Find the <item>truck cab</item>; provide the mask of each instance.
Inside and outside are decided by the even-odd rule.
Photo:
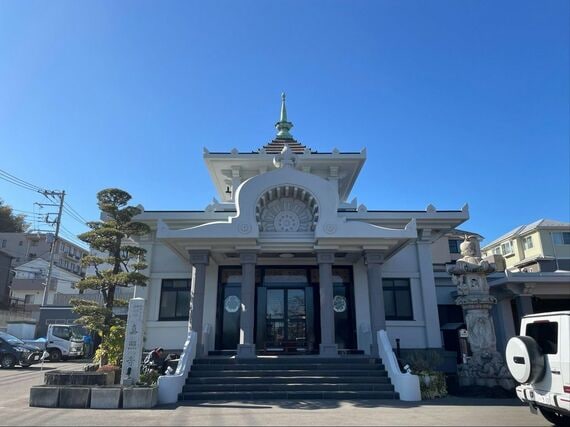
[[[84,346],[83,336],[85,336],[84,327],[79,325],[57,324],[50,324],[47,330],[46,337],[35,340],[24,340],[28,343],[38,346],[49,353],[49,360],[53,362],[57,362],[67,358],[77,358],[83,356],[84,352],[83,348]]]
[[[510,338],[506,348],[506,361],[511,374],[520,385],[516,387],[516,393],[520,400],[529,404],[531,412],[536,413],[540,411],[548,421],[558,426],[570,426],[570,310],[561,312],[541,313],[524,316],[521,322],[520,336]]]

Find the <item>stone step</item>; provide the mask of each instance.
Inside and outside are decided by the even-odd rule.
[[[316,370],[291,369],[283,370],[279,369],[271,370],[262,369],[246,370],[208,370],[204,371],[192,369],[189,374],[189,378],[202,377],[283,377],[313,376]],[[356,370],[352,369],[340,370],[326,370],[322,369],[317,371],[320,376],[352,376],[356,377],[379,376],[387,376],[386,371],[382,369],[368,370]]]
[[[382,363],[381,358],[361,357],[357,356],[349,357],[326,358],[316,357],[309,357],[284,356],[280,357],[266,357],[248,358],[214,357],[198,358],[193,361],[193,365],[225,365],[248,364],[260,365],[265,364],[313,364],[317,363],[320,364],[330,363],[335,364],[346,364],[353,365]]]
[[[235,392],[225,391],[223,392],[189,392],[181,393],[179,398],[184,401],[191,400],[212,401],[216,400],[237,401],[260,400],[289,399],[332,399],[341,400],[364,399],[398,399],[398,394],[391,391],[285,391],[268,391],[246,392]]]
[[[197,384],[207,384],[218,385],[222,384],[230,386],[241,384],[284,384],[293,383],[297,384],[301,383],[305,384],[318,383],[324,383],[347,384],[357,383],[361,384],[365,383],[374,384],[390,384],[390,380],[387,375],[381,376],[359,376],[355,377],[349,376],[324,376],[320,375],[294,376],[279,377],[275,376],[269,376],[265,377],[252,375],[248,377],[189,377],[186,381],[186,385]]]
[[[201,364],[193,365],[191,371],[197,372],[208,371],[232,371],[255,370],[262,370],[266,371],[275,370],[309,370],[313,371],[330,370],[346,371],[347,370],[367,370],[371,371],[384,369],[383,364],[345,364],[319,363],[291,364],[281,363],[279,364]]]
[[[230,392],[275,391],[285,392],[294,391],[319,391],[323,392],[328,391],[394,391],[392,384],[386,383],[331,383],[327,382],[319,383],[320,382],[310,383],[269,383],[265,384],[261,383],[241,384],[188,384],[183,387],[183,392],[222,392],[226,391]]]

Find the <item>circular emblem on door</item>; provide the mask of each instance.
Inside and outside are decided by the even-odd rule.
[[[224,301],[224,308],[227,312],[232,313],[233,313],[237,312],[240,308],[241,301],[240,301],[239,297],[238,297],[234,295],[229,295],[231,296],[226,297]]]
[[[336,295],[333,299],[333,310],[336,312],[340,313],[346,311],[347,307],[347,302],[345,297],[344,296]]]

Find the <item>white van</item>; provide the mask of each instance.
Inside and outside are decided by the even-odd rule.
[[[548,421],[558,426],[570,426],[570,311],[562,311],[529,315],[522,317],[520,336],[510,338],[506,348],[506,361],[511,374],[521,385],[516,387],[516,393],[520,400],[529,404],[531,412],[536,414],[538,409]]]

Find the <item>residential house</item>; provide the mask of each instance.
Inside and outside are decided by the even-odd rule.
[[[503,350],[510,336],[518,335],[521,317],[528,314],[564,310],[570,310],[570,223],[547,219],[541,219],[532,223],[520,226],[485,245],[482,249],[483,255],[500,254],[505,258],[507,269],[506,273],[495,273],[488,278],[491,292],[498,300],[494,313],[498,347]]]
[[[30,232],[22,233],[2,232],[0,235],[0,249],[13,257],[13,268],[36,258],[41,258],[47,261],[50,257],[51,248],[54,236],[50,233],[42,233]],[[89,252],[78,245],[77,245],[63,238],[59,237],[55,245],[54,263],[59,267],[75,274],[80,275],[84,274],[84,269],[81,265],[80,259]]]

